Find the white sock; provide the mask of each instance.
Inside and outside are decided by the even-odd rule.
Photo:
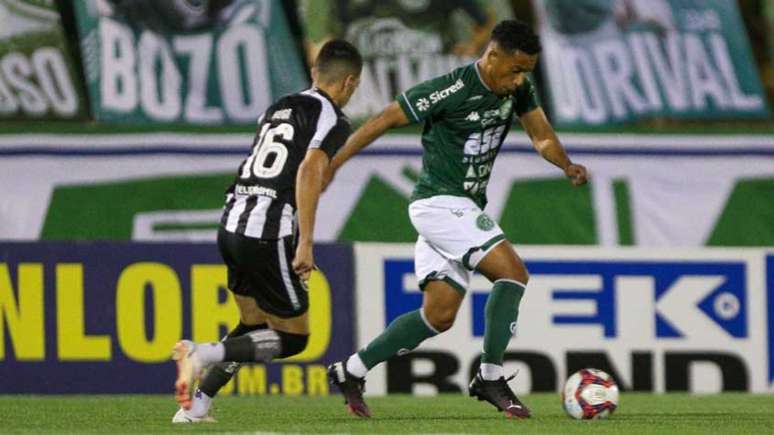
[[[357,353],[350,356],[346,363],[346,369],[350,374],[359,378],[364,378],[368,371],[368,369],[363,362]]]
[[[198,343],[195,352],[198,357],[202,362],[205,367],[223,361],[225,353],[225,349],[221,341],[216,343]]]
[[[504,376],[503,366],[487,363],[482,363],[480,367],[481,374],[483,379],[489,381],[497,380]]]
[[[188,416],[199,418],[206,416],[208,413],[212,398],[205,394],[201,390],[197,389],[193,397],[192,405],[190,410],[185,411]]]

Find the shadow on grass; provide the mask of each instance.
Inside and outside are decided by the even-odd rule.
[[[683,420],[687,418],[697,418],[709,420],[728,419],[738,419],[741,417],[749,418],[772,419],[772,414],[765,412],[676,412],[672,413],[655,413],[617,414],[610,418],[617,420],[625,420],[629,421],[658,419],[663,420],[671,420],[669,419]]]
[[[371,418],[357,418],[345,416],[343,417],[329,417],[317,419],[318,421],[328,423],[342,423],[397,422],[403,421],[440,422],[446,423],[450,421],[465,422],[490,422],[493,420],[501,419],[504,421],[535,421],[535,419],[518,419],[516,418],[510,419],[503,416],[494,415],[490,416],[458,416],[441,415],[437,416],[375,416]]]

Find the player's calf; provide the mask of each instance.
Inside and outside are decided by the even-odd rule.
[[[200,378],[202,371],[215,364],[226,361],[239,363],[248,362],[267,362],[277,358],[285,358],[299,353],[305,348],[308,341],[308,335],[294,334],[269,329],[253,331],[245,335],[216,343],[205,343],[197,344],[187,340],[179,341],[173,349],[173,359],[177,362],[178,370],[178,376],[175,386],[176,399],[183,409],[188,410],[192,407],[192,396],[194,385]]]
[[[244,362],[267,362],[276,358],[285,358],[299,353],[304,350],[308,342],[308,335],[296,334],[268,329],[269,330],[255,331],[240,337],[224,341],[223,344],[225,361]]]

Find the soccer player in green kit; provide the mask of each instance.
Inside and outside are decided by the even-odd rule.
[[[422,122],[423,168],[409,205],[410,220],[419,234],[415,249],[415,270],[423,296],[423,307],[397,318],[364,348],[344,361],[330,365],[329,380],[343,392],[350,413],[364,417],[372,415],[362,396],[367,372],[382,361],[414,349],[423,341],[450,328],[466,292],[472,272],[477,271],[494,283],[485,308],[486,324],[480,370],[469,385],[470,395],[489,402],[509,417],[527,418],[531,413],[509,388],[502,369],[503,354],[515,329],[520,302],[528,282],[528,271],[498,225],[482,211],[486,204],[486,189],[495,158],[515,116],[519,119],[540,155],[561,169],[575,186],[587,183],[586,168],[570,160],[539,105],[534,87],[528,75],[535,67],[540,49],[539,38],[527,24],[515,20],[506,20],[494,27],[487,50],[476,62],[420,84],[401,94],[378,115],[371,118],[351,136],[331,162],[334,171],[355,154],[391,128]]]

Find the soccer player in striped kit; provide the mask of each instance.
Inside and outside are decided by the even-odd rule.
[[[322,47],[312,70],[313,88],[283,97],[269,107],[259,119],[257,133],[250,154],[241,164],[234,182],[227,192],[224,210],[218,234],[218,247],[228,269],[228,287],[233,293],[240,311],[240,324],[219,343],[194,343],[188,340],[179,341],[173,349],[173,359],[177,361],[178,377],[175,386],[175,396],[181,407],[172,421],[184,423],[211,421],[208,412],[212,398],[231,378],[241,363],[267,362],[275,358],[285,358],[301,352],[306,346],[309,334],[308,315],[308,297],[305,280],[314,267],[312,247],[316,208],[323,185],[324,175],[333,156],[344,143],[351,132],[349,121],[341,111],[357,88],[362,67],[362,58],[355,47],[343,40],[331,40]],[[194,386],[203,370],[205,371],[194,393]]]

